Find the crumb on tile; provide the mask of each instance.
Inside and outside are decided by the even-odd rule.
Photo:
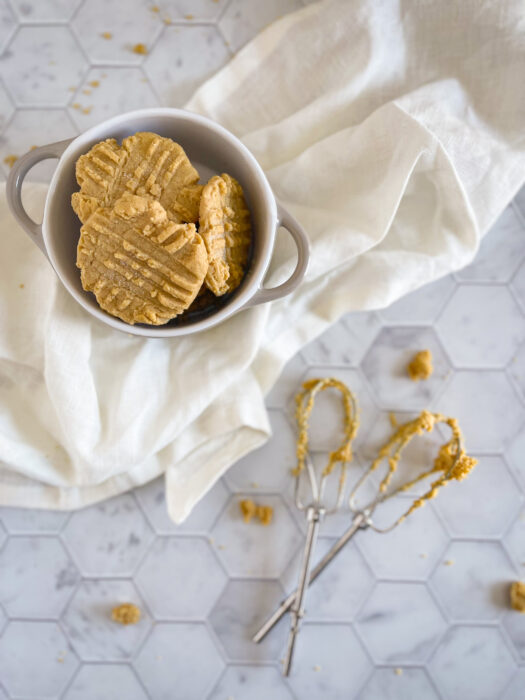
[[[72,108],[77,110],[81,109],[81,105],[77,102],[76,102],[72,104]]]
[[[93,80],[89,82],[89,84],[92,88],[96,88],[100,86],[100,81],[96,80]]]
[[[10,154],[5,157],[4,156],[3,162],[11,168],[13,167],[14,163],[18,160],[18,156],[13,154]]]
[[[26,286],[22,283],[20,283],[19,286],[20,289],[22,289]]]
[[[86,115],[90,114],[91,110],[92,112],[92,108],[93,107],[89,106],[82,109],[82,113]]]
[[[259,483],[254,481],[250,483],[250,486],[253,488],[259,488]]]
[[[160,11],[160,7],[158,5],[154,5],[149,9],[154,13],[159,13]]]
[[[101,33],[102,38],[109,40],[113,38],[113,34],[110,32],[106,32],[108,31]]]
[[[423,350],[416,353],[408,365],[407,370],[409,378],[413,381],[426,380],[433,374],[432,353],[429,349]]]
[[[172,20],[168,17],[165,17],[163,20],[164,24],[169,26],[170,25],[172,24]]]
[[[313,667],[313,671],[316,672],[320,672],[322,669],[323,668],[319,665],[314,665]]]
[[[141,617],[141,611],[139,607],[132,603],[124,603],[117,606],[112,609],[111,616],[112,620],[120,624],[127,625],[138,623]]]
[[[273,507],[266,505],[258,506],[257,514],[256,514],[260,521],[263,526],[267,526],[271,523],[273,516]]]
[[[142,43],[136,43],[132,48],[133,53],[141,55],[146,55],[148,52],[146,45]]]
[[[29,150],[31,151],[37,149],[38,147],[37,145],[33,144],[30,148]]]
[[[221,550],[225,550],[227,546],[220,544],[218,546],[217,544],[217,549]]]
[[[398,667],[399,668],[395,668],[394,671],[395,675],[400,676],[403,674],[403,669]]]
[[[84,89],[83,91],[82,89],[82,94],[87,95],[91,95],[92,91],[88,89]]]
[[[511,584],[510,591],[510,602],[512,609],[518,612],[525,614],[525,582],[521,581],[516,581]]]
[[[419,554],[420,558],[424,559],[428,558],[428,554],[424,552]]]
[[[446,566],[452,566],[454,564],[454,560],[452,559],[448,559],[443,562],[443,564]]]
[[[266,526],[271,523],[273,516],[273,507],[266,505],[257,504],[251,499],[244,499],[239,502],[239,505],[244,522],[249,523],[253,517],[257,518],[261,523],[262,525]]]
[[[68,91],[73,92],[75,92],[77,88],[73,86],[72,86],[68,88]]]
[[[398,421],[394,413],[390,411],[389,416],[389,420],[392,428],[396,428],[399,427]]]
[[[185,16],[184,14],[184,18],[187,20],[192,20],[194,19],[194,15],[190,14],[186,14]]]

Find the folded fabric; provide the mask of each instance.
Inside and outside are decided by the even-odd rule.
[[[476,0],[387,3],[352,0],[325,0],[285,17],[264,31],[198,91],[187,107],[217,120],[240,137],[260,161],[278,198],[305,225],[312,242],[312,262],[305,281],[292,296],[267,306],[246,310],[211,331],[178,340],[142,340],[112,331],[89,318],[58,284],[46,260],[11,220],[2,194],[0,208],[3,253],[0,260],[0,414],[0,503],[12,505],[74,508],[106,498],[165,473],[168,508],[173,519],[180,522],[220,475],[240,457],[264,442],[270,432],[263,400],[288,358],[346,311],[384,307],[404,294],[470,262],[483,235],[521,185],[525,174],[525,96],[521,83],[525,67],[525,37],[521,2],[480,3]],[[293,268],[292,246],[284,235],[279,238],[267,283],[279,283]],[[32,186],[27,198],[36,208],[46,194],[44,187]]]

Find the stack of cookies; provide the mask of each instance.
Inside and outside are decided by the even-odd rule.
[[[76,178],[81,190],[72,194],[72,207],[82,223],[77,253],[77,265],[80,269],[83,288],[93,293],[102,309],[130,324],[162,325],[194,308],[205,308],[211,298],[227,295],[240,285],[247,268],[252,238],[250,216],[241,185],[228,174],[213,176],[206,185],[199,184],[199,174],[189,160],[181,146],[172,140],[149,132],[140,132],[124,139],[120,146],[114,138],[97,144],[76,162]]]

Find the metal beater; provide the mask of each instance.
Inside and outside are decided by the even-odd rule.
[[[312,583],[350,540],[359,529],[371,528],[380,533],[386,533],[392,530],[428,500],[436,497],[439,490],[453,480],[460,481],[468,475],[477,462],[465,453],[461,431],[455,419],[446,417],[440,414],[424,411],[418,418],[401,426],[391,439],[383,446],[369,468],[357,481],[349,496],[349,508],[353,516],[351,524],[309,574],[308,583]],[[432,430],[437,423],[447,424],[452,432],[450,440],[441,447],[432,467],[401,485],[389,491],[392,477],[397,468],[403,450],[413,437]],[[434,474],[440,474],[423,494],[414,500],[410,507],[389,526],[382,528],[377,526],[372,518],[378,506],[393,497],[412,488],[417,483]],[[260,642],[288,610],[301,610],[301,586],[289,595],[263,625],[253,638],[256,643]],[[356,503],[357,494],[370,476],[385,460],[388,466],[386,474],[380,482],[375,498],[360,508]],[[308,576],[307,568],[304,576]]]
[[[312,380],[303,384],[303,391],[296,397],[297,407],[296,412],[299,432],[298,436],[297,451],[298,464],[293,473],[295,478],[294,499],[296,507],[305,514],[308,525],[297,590],[290,603],[291,622],[283,669],[283,675],[288,676],[290,672],[296,640],[301,620],[304,615],[304,602],[310,575],[311,558],[315,545],[321,520],[327,515],[334,513],[341,507],[343,501],[347,466],[352,458],[351,445],[358,429],[357,408],[355,398],[343,382],[329,378]],[[308,452],[308,422],[317,394],[329,388],[338,389],[342,395],[345,418],[344,442],[340,448],[330,454],[328,463],[318,478]],[[324,502],[324,493],[327,479],[339,464],[339,483],[333,504],[329,508]],[[311,497],[307,503],[301,499],[301,483],[306,473]]]

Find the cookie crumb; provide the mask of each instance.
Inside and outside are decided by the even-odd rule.
[[[14,163],[18,160],[18,156],[13,154],[11,154],[4,157],[3,162],[11,168],[13,167]]]
[[[103,32],[101,35],[103,39],[109,40],[113,38],[113,34],[110,32]]]
[[[132,51],[137,54],[142,55],[146,55],[148,52],[146,45],[142,43],[138,43],[133,46]]]
[[[97,80],[93,80],[89,82],[89,85],[94,88],[96,88],[100,86],[100,82]]]
[[[397,419],[394,413],[390,411],[389,416],[389,420],[392,428],[396,428],[399,427],[399,424]]]
[[[183,17],[187,20],[192,20],[194,19],[194,15],[190,14],[187,14]]]
[[[256,489],[259,488],[259,483],[254,481],[250,483],[250,485],[251,487]]]
[[[428,558],[428,554],[426,553],[420,553],[420,558],[424,559]]]
[[[399,668],[395,668],[394,671],[395,675],[400,676],[403,674],[403,669],[398,667]]]
[[[141,612],[139,607],[132,603],[124,603],[112,609],[111,617],[113,621],[123,625],[137,624],[141,617]]]
[[[452,559],[448,559],[443,562],[443,564],[446,566],[452,566],[454,564],[454,560]]]
[[[510,603],[512,608],[518,612],[525,614],[525,582],[521,581],[516,581],[511,584],[510,591]]]
[[[313,665],[313,671],[316,672],[320,672],[322,669],[323,668],[319,665],[315,665],[314,667]]]
[[[149,9],[154,13],[159,13],[160,11],[160,7],[158,5],[154,5]]]
[[[81,109],[81,105],[78,103],[76,102],[72,104],[72,108],[77,110]]]
[[[432,354],[430,350],[423,350],[416,353],[408,365],[407,370],[409,378],[413,381],[426,380],[433,374]]]
[[[83,91],[82,89],[82,94],[87,95],[91,95],[91,93],[92,91],[88,89],[84,89]]]
[[[72,86],[68,88],[68,91],[73,92],[75,92],[77,88],[73,86]]]
[[[82,113],[86,115],[90,114],[91,110],[92,112],[92,107],[90,106],[82,109]]]
[[[172,20],[168,17],[165,17],[163,20],[164,24],[169,26],[170,25],[172,24]]]
[[[39,147],[36,145],[32,145],[29,150],[31,151],[36,149]]]
[[[264,527],[271,523],[273,516],[273,507],[266,505],[261,505],[257,504],[251,499],[244,499],[239,502],[239,505],[244,522],[249,523],[253,517],[257,518]]]
[[[271,523],[273,516],[273,507],[266,505],[259,505],[257,512],[257,516],[263,526],[267,526]]]
[[[225,550],[227,546],[220,544],[218,546],[217,544],[217,549],[221,550]]]
[[[20,289],[22,289],[26,286],[22,283],[20,283],[19,286]]]

